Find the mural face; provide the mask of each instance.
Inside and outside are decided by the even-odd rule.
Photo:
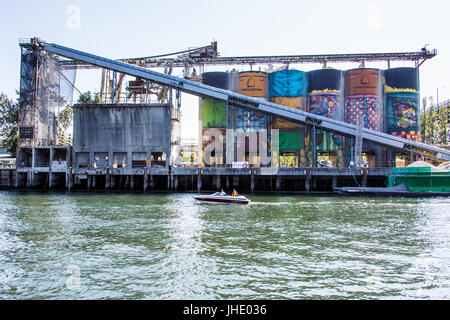
[[[267,96],[267,74],[263,72],[246,72],[238,74],[238,78],[237,91],[238,93],[253,97],[257,97],[266,98]]]
[[[347,72],[346,79],[346,96],[363,95],[377,95],[379,87],[379,71],[374,69],[359,69],[357,70],[351,70]]]

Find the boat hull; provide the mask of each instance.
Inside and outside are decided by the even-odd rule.
[[[224,197],[204,196],[196,196],[195,199],[199,201],[210,203],[227,204],[247,204],[251,201],[250,200],[244,197]]]

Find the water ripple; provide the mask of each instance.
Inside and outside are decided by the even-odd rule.
[[[333,197],[279,196],[254,196],[249,206],[232,205],[214,206],[197,204],[190,194],[161,195],[105,194],[51,194],[0,192],[0,299],[399,299],[450,298],[450,272],[448,263],[450,256],[450,199],[365,199]]]

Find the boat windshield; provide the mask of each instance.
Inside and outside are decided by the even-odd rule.
[[[215,196],[226,196],[226,193],[224,192],[217,192],[211,195]]]

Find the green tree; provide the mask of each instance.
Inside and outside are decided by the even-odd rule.
[[[77,101],[77,102],[81,104],[98,104],[102,103],[101,98],[99,93],[94,93],[94,95],[89,91],[86,92],[81,94],[80,95]]]
[[[67,105],[64,109],[59,112],[57,116],[58,125],[58,129],[65,130],[69,128],[72,124],[73,120],[73,111],[72,107],[68,106]]]
[[[437,118],[436,120],[437,126],[436,143],[446,145],[447,143],[447,137],[448,115],[448,105],[441,105],[437,113]]]
[[[0,146],[6,149],[11,155],[15,155],[17,150],[18,138],[19,105],[18,102],[10,99],[2,93],[0,93]]]

